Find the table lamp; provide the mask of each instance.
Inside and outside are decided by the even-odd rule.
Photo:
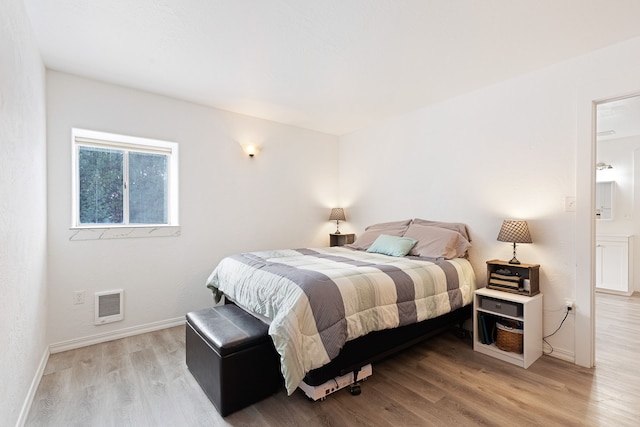
[[[330,215],[329,220],[335,220],[336,222],[336,226],[337,228],[334,234],[341,234],[339,230],[339,221],[346,221],[345,213],[343,208],[333,208],[331,211]]]
[[[532,243],[532,241],[526,220],[504,220],[497,239],[499,241],[513,243],[513,258],[508,262],[511,264],[520,264],[520,261],[516,257],[516,243]]]

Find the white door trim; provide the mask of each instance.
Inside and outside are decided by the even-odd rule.
[[[576,279],[575,364],[591,368],[595,365],[595,248],[595,177],[596,145],[595,141],[596,129],[596,104],[606,101],[640,94],[640,69],[631,70],[627,69],[619,73],[615,79],[602,79],[584,84],[578,92],[577,105],[576,200]]]

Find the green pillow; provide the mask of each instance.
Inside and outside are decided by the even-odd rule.
[[[399,257],[406,256],[409,252],[418,241],[412,238],[393,236],[382,234],[377,237],[377,238],[367,250],[367,252],[376,253]]]

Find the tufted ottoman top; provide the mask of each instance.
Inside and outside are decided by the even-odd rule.
[[[187,313],[187,322],[193,326],[211,345],[222,357],[259,344],[271,340],[268,334],[268,325],[234,305],[229,304],[225,305]]]

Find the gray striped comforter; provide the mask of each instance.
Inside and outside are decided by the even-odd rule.
[[[374,331],[392,328],[436,317],[471,303],[475,284],[475,277],[469,261],[462,259],[432,261],[411,257],[395,257],[338,247],[328,248],[266,251],[240,254],[224,258],[208,278],[207,285],[216,295],[225,294],[245,309],[270,319],[269,333],[281,358],[282,371],[288,393],[292,394],[308,371],[323,366],[337,355],[345,342]]]

